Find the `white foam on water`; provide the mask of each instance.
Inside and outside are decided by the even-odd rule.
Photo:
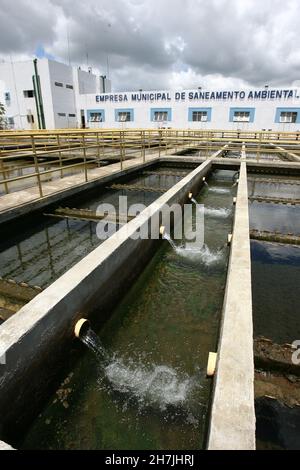
[[[230,189],[225,188],[213,187],[209,187],[209,191],[219,194],[226,194],[230,193]]]
[[[194,247],[176,247],[176,253],[181,256],[197,261],[201,262],[207,266],[209,266],[220,263],[224,259],[224,254],[221,250],[215,251],[210,250],[207,245],[203,245],[203,246],[200,250],[199,247],[192,248]]]
[[[104,368],[105,375],[114,390],[134,397],[141,405],[155,405],[162,409],[169,405],[178,406],[182,405],[187,399],[194,383],[190,377],[180,378],[175,370],[167,366],[161,366],[153,365],[147,367],[139,364],[125,365],[122,359],[116,359]]]
[[[90,329],[80,338],[85,345],[95,353],[99,361],[100,369],[100,375],[98,381],[99,385],[103,383],[103,378],[106,378],[112,390],[128,395],[131,398],[135,398],[140,406],[155,406],[163,410],[169,405],[177,407],[181,406],[187,401],[192,391],[195,387],[194,379],[186,375],[180,374],[174,369],[168,366],[151,364],[146,365],[132,362],[125,364],[122,358],[116,357],[108,352],[103,346],[99,338],[92,329]]]
[[[211,217],[227,218],[228,217],[231,215],[231,210],[226,208],[215,208],[205,207],[204,212],[205,210],[205,215],[207,215]]]

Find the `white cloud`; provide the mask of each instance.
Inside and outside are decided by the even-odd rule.
[[[64,61],[68,61],[68,31],[71,60],[73,64],[86,64],[88,55],[89,64],[106,74],[106,63],[109,56],[111,76],[115,89],[192,88],[200,86],[209,87],[235,87],[251,85],[287,85],[300,78],[300,49],[299,32],[300,2],[296,0],[200,0],[87,0],[14,0],[13,4],[5,0],[0,0],[0,58],[7,59],[11,53],[16,58],[33,56],[37,47],[42,45],[48,53]]]

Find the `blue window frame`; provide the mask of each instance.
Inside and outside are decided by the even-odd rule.
[[[106,121],[105,120],[105,110],[103,109],[89,109],[91,110],[87,110],[87,121],[90,122],[97,122],[97,123]]]
[[[299,124],[300,122],[300,108],[277,108],[276,111],[275,119],[275,123],[295,123]]]
[[[207,107],[205,108],[189,108],[188,111],[188,121],[191,122],[211,122],[212,112],[212,108]]]
[[[150,120],[154,122],[161,122],[172,121],[172,108],[151,108],[150,111]]]
[[[255,113],[256,109],[254,108],[245,108],[239,107],[237,108],[230,108],[229,119],[230,122],[244,123],[243,122],[253,123],[255,118]]]
[[[123,108],[119,109],[115,109],[115,121],[118,122],[130,122],[134,121],[134,109],[130,108]]]

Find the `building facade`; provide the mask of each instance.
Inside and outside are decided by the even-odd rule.
[[[82,107],[86,106],[86,120],[88,127],[129,128],[155,128],[159,127],[185,129],[222,129],[226,130],[235,129],[247,130],[300,131],[300,92],[299,88],[283,89],[271,89],[266,87],[262,89],[234,90],[200,90],[132,92],[85,96],[85,103],[81,99]]]
[[[110,82],[104,77],[95,75],[92,70],[86,71],[59,62],[46,59],[39,59],[35,61],[30,60],[22,62],[10,62],[0,63],[0,102],[4,104],[6,112],[6,123],[8,129],[34,129],[45,128],[49,129],[62,128],[74,128],[79,127],[84,123],[85,109],[80,109],[79,101],[84,105],[84,99],[80,99],[89,93],[95,95],[110,90]]]
[[[0,100],[5,106],[7,127],[11,129],[66,128],[115,128],[119,129],[134,128],[222,129],[226,130],[235,129],[245,130],[300,131],[300,90],[296,88],[270,88],[239,90],[210,90],[204,89],[164,91],[139,91],[111,93],[111,82],[104,76],[98,76],[90,69],[86,71],[47,59],[40,59],[32,61],[5,63],[0,64]]]

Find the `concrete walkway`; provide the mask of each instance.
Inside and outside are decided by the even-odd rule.
[[[37,185],[24,190],[18,191],[4,195],[0,197],[0,213],[15,207],[26,204],[41,198],[40,198],[38,186]],[[70,176],[47,183],[42,184],[43,195],[46,197],[59,192],[64,191],[68,188],[72,188],[86,183],[84,172],[83,173]],[[96,180],[105,176],[119,172],[121,168],[120,162],[115,164],[88,170],[88,181]],[[143,163],[143,159],[140,157],[134,159],[123,161],[123,170],[134,167],[135,165]],[[158,158],[158,153],[146,156],[146,162],[152,161]]]
[[[242,161],[241,165],[231,251],[224,304],[220,339],[219,344],[217,369],[214,387],[208,445],[209,450],[255,450],[255,421],[254,398],[254,366],[252,305],[251,288],[251,270],[247,180],[246,162]]]

